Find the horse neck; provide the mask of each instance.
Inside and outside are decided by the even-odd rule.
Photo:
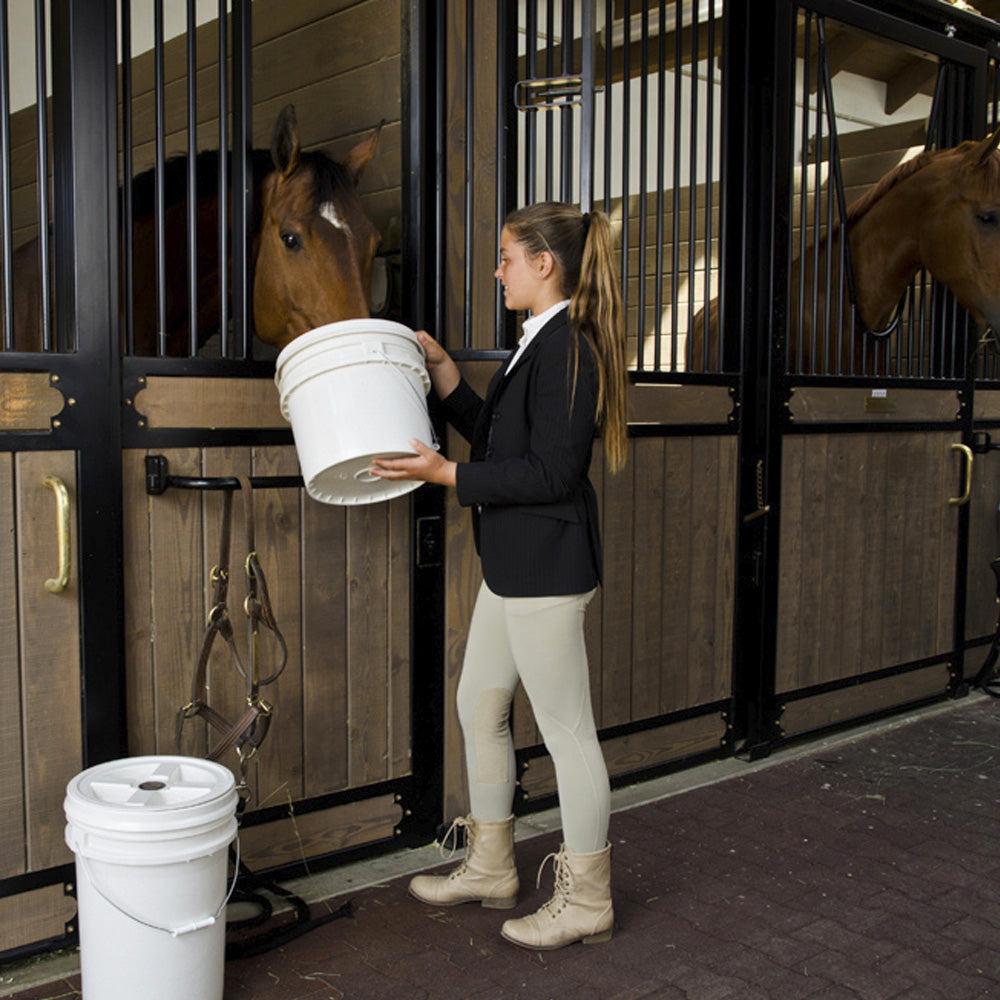
[[[898,191],[894,189],[886,194],[862,216],[851,223],[849,232],[858,318],[871,329],[879,329],[888,324],[907,287],[921,265],[918,229],[921,213],[914,210],[912,202],[903,207]]]

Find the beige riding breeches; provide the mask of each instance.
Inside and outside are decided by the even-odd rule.
[[[564,842],[573,852],[588,853],[600,850],[606,845],[610,808],[609,779],[594,724],[583,625],[586,608],[594,593],[536,598],[502,598],[482,584],[473,613],[457,696],[457,708],[463,732],[472,816],[483,821],[505,820],[511,813],[516,779],[514,749],[509,723],[510,708],[518,682],[523,684],[556,773]]]

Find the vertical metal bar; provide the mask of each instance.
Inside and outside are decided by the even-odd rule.
[[[554,153],[554,120],[552,115],[545,114],[545,201],[553,200],[554,179],[553,175],[555,158]],[[555,34],[554,23],[555,17],[554,0],[547,0],[546,15],[546,77],[552,77],[555,71],[554,64],[554,46]]]
[[[515,205],[518,193],[516,171],[512,165],[519,162],[518,147],[517,111],[511,98],[512,83],[518,76],[518,52],[515,40],[518,36],[518,3],[514,0],[503,0],[499,6],[500,20],[498,24],[498,82],[497,91],[500,96],[497,125],[497,148],[501,158],[496,199],[496,235],[498,240],[505,217]],[[497,318],[494,345],[501,349],[509,347],[513,342],[516,325],[516,316],[505,308],[496,285],[494,295]]]
[[[156,354],[160,357],[167,355],[166,252],[165,227],[165,81],[164,58],[164,28],[162,4],[154,4],[154,62],[155,152],[155,206],[154,213],[156,280]]]
[[[639,119],[639,171],[638,175],[639,195],[639,217],[637,271],[637,321],[640,355],[645,355],[647,323],[646,310],[647,249],[647,200],[648,118],[649,107],[648,94],[648,80],[649,74],[648,47],[649,27],[648,4],[643,3],[641,14]],[[660,346],[658,338],[654,343],[654,357],[653,366],[656,371],[660,368]]]
[[[658,11],[657,123],[656,191],[655,272],[654,363],[655,370],[661,370],[661,343],[663,331],[664,267],[664,219],[665,150],[666,142],[665,130],[666,94],[666,54],[664,26],[666,22],[666,0],[660,0]]]
[[[13,267],[12,208],[10,166],[10,119],[8,5],[6,0],[0,0],[0,212],[2,219],[3,293],[2,305],[4,330],[3,350],[11,350],[14,346],[13,311]]]
[[[197,60],[196,39],[197,33],[196,0],[187,0],[186,23],[187,86],[186,95],[187,127],[187,208],[186,231],[187,238],[188,338],[188,354],[193,357],[197,354],[199,337],[198,322],[197,197]]]
[[[229,271],[228,256],[229,200],[227,195],[229,178],[228,161],[229,140],[228,117],[229,94],[228,87],[228,25],[226,0],[219,0],[218,13],[219,38],[218,61],[219,154],[218,173],[218,280],[221,287],[220,300],[220,353],[223,358],[231,357],[231,341],[229,327],[229,286],[227,278]]]
[[[474,15],[475,5],[473,0],[466,0],[465,6],[465,152],[463,198],[464,265],[463,269],[464,309],[463,324],[465,349],[472,347],[472,288],[473,276],[472,269],[474,220],[473,215],[474,181],[474,150],[476,139],[474,124],[474,73],[476,49],[475,42],[475,22]],[[503,305],[498,296],[496,309],[498,316]],[[496,325],[498,337],[500,323]],[[502,94],[501,102],[506,98]]]
[[[820,230],[822,183],[822,155],[824,98],[823,75],[825,71],[825,39],[820,36],[817,54],[817,72],[818,82],[816,96],[815,123],[815,155],[813,169],[812,268],[810,346],[810,371],[815,375],[817,367],[818,326]],[[802,142],[806,142],[805,135]]]
[[[538,119],[537,114],[529,113],[525,115],[525,202],[530,205],[536,202],[538,151],[537,147],[538,139],[537,133]],[[531,79],[537,78],[538,22],[538,0],[526,0],[526,18],[525,27],[526,51],[525,62],[527,77]],[[506,95],[500,90],[501,100],[506,99]]]
[[[253,180],[251,172],[251,157],[253,136],[252,105],[252,0],[232,0],[232,157],[231,162],[232,184],[232,294],[236,357],[249,358],[252,352],[252,305],[250,293],[250,255],[251,203],[253,195]]]
[[[579,179],[579,201],[582,211],[590,211],[594,200],[594,144],[596,87],[594,51],[595,19],[594,0],[581,0],[581,77],[582,83]]]
[[[613,154],[612,144],[613,104],[612,96],[613,66],[612,60],[613,46],[611,42],[613,27],[613,4],[605,3],[605,27],[604,98],[604,212],[610,215],[612,202],[612,176]]]
[[[121,409],[118,391],[121,374],[120,346],[109,333],[117,328],[117,113],[115,5],[52,0],[53,218],[56,247],[57,342],[77,348],[72,367],[85,398],[76,408],[63,446],[78,450],[76,503],[79,533],[80,622],[82,767],[121,756],[125,747],[124,654],[121,619],[123,602]]]
[[[697,238],[697,174],[698,158],[697,125],[699,118],[698,96],[699,34],[699,6],[696,2],[692,7],[691,42],[691,86],[690,111],[688,116],[689,128],[689,216],[688,239],[688,300],[686,330],[689,337],[694,323],[694,306],[696,294],[695,284],[696,274],[695,262]],[[672,344],[672,369],[677,370],[677,337]]]
[[[716,35],[715,0],[709,0],[707,19],[706,96],[706,133],[707,139],[706,158],[705,205],[704,215],[705,227],[704,250],[704,277],[703,342],[702,356],[708,368],[708,335],[710,324],[710,304],[712,300],[712,261],[714,238],[714,229],[712,219],[714,186],[715,102],[714,74],[715,58],[714,54]],[[698,331],[691,330],[689,337],[698,336]],[[721,359],[715,363],[721,366]]]
[[[826,221],[825,287],[825,304],[823,348],[823,357],[820,370],[827,374],[831,369],[830,347],[831,343],[831,326],[834,306],[833,295],[833,262],[832,243],[835,217],[834,212],[835,199],[833,170],[830,161],[833,154],[832,143],[828,143],[828,162],[826,192]]]
[[[49,226],[50,221],[49,202],[47,116],[46,112],[47,98],[46,23],[44,0],[35,0],[35,57],[36,121],[38,154],[36,175],[39,225],[40,302],[42,333],[42,349],[47,352],[53,350],[53,333],[51,307],[50,276],[51,248]]]
[[[574,169],[573,142],[573,108],[571,103],[560,108],[561,139],[560,160],[562,171],[560,190],[560,197],[563,202],[570,203],[574,200],[572,190]],[[573,69],[574,21],[574,0],[563,0],[561,23],[562,61],[562,71],[564,76],[571,76]]]
[[[622,132],[621,161],[622,184],[621,203],[621,277],[623,296],[623,310],[626,318],[628,314],[628,293],[629,271],[628,259],[629,243],[629,188],[631,133],[631,0],[624,0],[623,22],[624,30],[622,60]],[[644,368],[641,325],[638,332],[637,361],[637,369],[641,372]]]
[[[671,368],[676,368],[679,331],[679,292],[680,256],[681,168],[682,129],[683,113],[683,78],[682,74],[683,58],[682,38],[683,34],[683,2],[675,0],[675,30],[673,112],[673,151],[672,231],[671,290]]]
[[[129,356],[135,353],[133,265],[134,257],[133,201],[133,155],[132,104],[133,98],[132,77],[131,8],[131,0],[121,0],[121,132],[122,176],[120,188],[122,285],[124,305],[124,350]]]
[[[808,139],[810,92],[810,84],[812,65],[812,11],[806,10],[805,15],[802,98],[801,147],[799,170],[800,181],[799,186],[800,205],[799,210],[798,297],[798,321],[795,333],[795,352],[798,373],[802,372],[802,360],[805,324],[805,301],[807,234],[808,156]]]

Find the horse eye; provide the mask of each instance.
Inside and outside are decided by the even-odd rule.
[[[280,236],[283,245],[289,250],[298,250],[302,248],[302,242],[298,234],[290,231],[282,232]]]
[[[977,213],[977,219],[982,225],[987,227],[996,228],[998,224],[998,217],[996,212],[983,212],[981,213]]]

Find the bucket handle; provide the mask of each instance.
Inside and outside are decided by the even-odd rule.
[[[426,400],[410,379],[399,370],[396,363],[391,360],[379,344],[372,344],[367,346],[370,354],[387,363],[394,375],[403,380],[407,387],[417,398],[421,407],[426,408]],[[431,427],[432,440],[431,445],[436,450],[440,450],[440,443],[432,422]]]
[[[239,833],[236,838],[234,874],[229,888],[221,904],[213,915],[188,922],[175,928],[165,927],[142,918],[138,916],[106,894],[99,885],[89,866],[89,862],[85,855],[78,853],[77,857],[88,880],[96,892],[111,906],[130,919],[146,927],[169,934],[174,938],[209,927],[214,925],[223,913],[231,898],[235,889],[239,872],[240,856],[240,848]]]

